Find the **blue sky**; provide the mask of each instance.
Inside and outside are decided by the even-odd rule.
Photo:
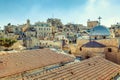
[[[3,26],[9,23],[14,24],[22,24],[26,22],[26,19],[30,19],[31,21],[31,23],[33,23],[37,21],[46,21],[48,17],[49,18],[53,18],[52,17],[56,18],[60,18],[64,24],[68,23],[69,22],[74,23],[78,23],[86,25],[86,23],[88,19],[93,20],[97,20],[98,16],[101,16],[102,18],[102,24],[108,26],[112,25],[110,24],[116,24],[114,23],[120,22],[120,4],[119,6],[120,0],[0,0],[0,26]]]

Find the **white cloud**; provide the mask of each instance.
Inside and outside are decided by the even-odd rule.
[[[86,17],[87,17],[93,20],[96,19],[97,21],[97,17],[100,16],[104,19],[102,19],[102,24],[108,26],[112,25],[110,24],[115,24],[115,23],[120,21],[119,17],[118,19],[119,15],[118,13],[120,13],[119,11],[115,11],[117,10],[119,6],[118,5],[114,5],[112,4],[112,0],[88,0],[88,3],[86,4],[84,13],[82,14],[83,18]]]
[[[63,12],[65,11],[60,11],[61,15],[58,16],[63,17],[63,20],[61,21],[66,22],[81,23],[85,25],[86,25],[87,20],[89,19],[94,20],[99,20],[97,19],[100,15],[102,18],[102,22],[101,20],[102,25],[105,25],[109,27],[111,24],[115,24],[115,23],[120,21],[119,17],[118,19],[120,12],[117,10],[120,6],[116,5],[114,5],[112,4],[112,0],[88,0],[86,4],[82,6],[80,6],[69,11]],[[56,12],[57,14],[57,11]],[[62,14],[63,13],[65,14]]]

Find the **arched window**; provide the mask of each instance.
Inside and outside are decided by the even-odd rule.
[[[82,47],[80,47],[80,51],[82,51]]]

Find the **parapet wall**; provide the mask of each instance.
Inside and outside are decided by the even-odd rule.
[[[109,39],[105,39],[93,40],[95,41],[105,45],[108,47],[111,47],[109,46],[114,47],[119,47],[119,42],[117,38],[113,38]],[[79,39],[81,40],[77,40],[77,46],[81,46],[89,41],[90,40],[84,39]]]

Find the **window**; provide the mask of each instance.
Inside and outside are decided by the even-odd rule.
[[[106,36],[103,36],[103,39],[106,39]]]
[[[108,52],[112,52],[112,49],[110,48],[108,48]]]
[[[87,55],[87,56],[84,57],[87,59],[89,59],[91,57]]]
[[[98,37],[95,37],[95,41],[97,38]]]
[[[80,46],[80,51],[82,51],[82,48]]]
[[[68,53],[71,54],[72,54],[70,50]]]
[[[67,44],[67,39],[66,42]]]

